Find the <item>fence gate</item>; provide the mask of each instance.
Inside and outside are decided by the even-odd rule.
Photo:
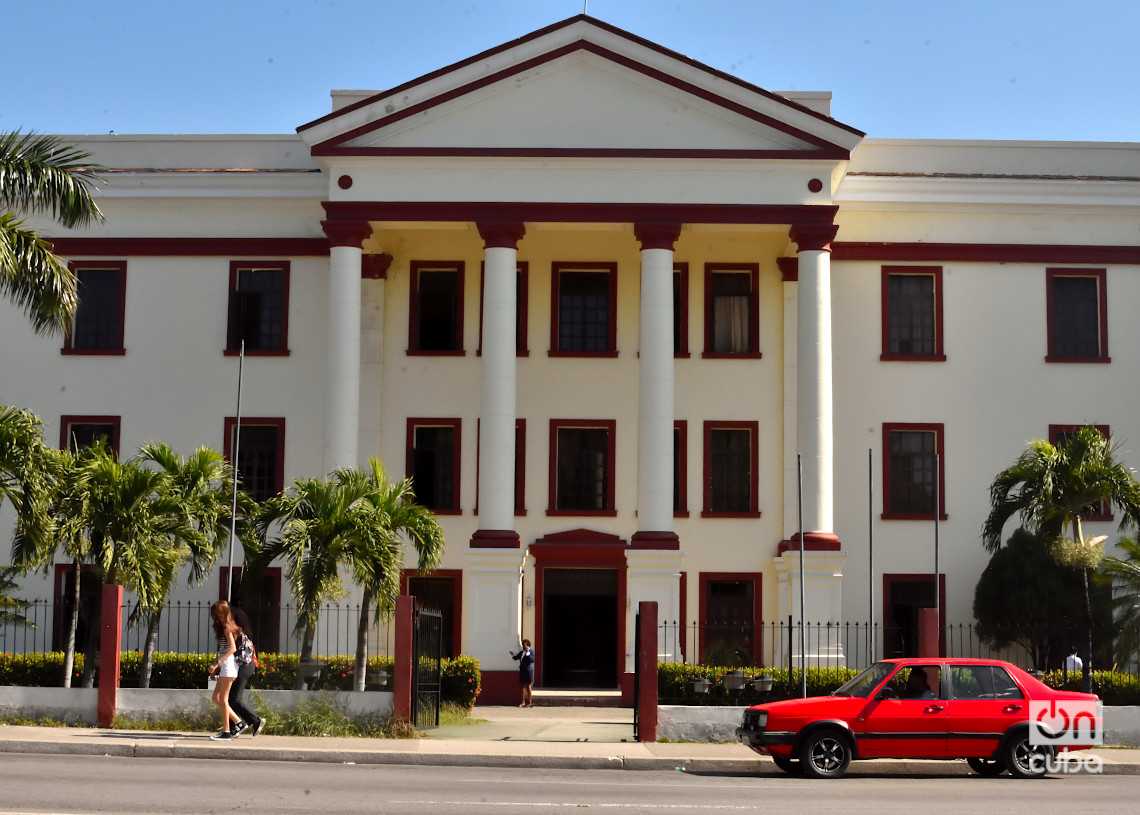
[[[413,626],[412,725],[417,728],[432,728],[439,727],[441,692],[442,630],[442,612],[437,609],[422,608],[417,605],[414,613]]]

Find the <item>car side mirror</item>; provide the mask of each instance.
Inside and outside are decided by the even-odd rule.
[[[881,700],[892,699],[896,698],[897,695],[893,687],[887,686],[880,691],[877,698]]]

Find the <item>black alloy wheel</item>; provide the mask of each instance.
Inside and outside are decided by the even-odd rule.
[[[818,778],[836,778],[842,776],[850,765],[852,754],[849,742],[838,730],[829,729],[816,732],[806,739],[801,748],[800,755],[800,763],[804,772],[810,776]]]

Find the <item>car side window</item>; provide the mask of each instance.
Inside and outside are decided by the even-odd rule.
[[[899,669],[891,678],[889,685],[894,691],[896,698],[904,700],[925,699],[935,699],[940,698],[941,673],[939,667],[935,665],[925,665],[921,666],[906,666]]]
[[[994,698],[1003,699],[1019,699],[1024,698],[1023,693],[1009,674],[1007,670],[1001,667],[994,666],[992,670],[994,689]]]
[[[961,700],[974,700],[988,698],[993,698],[992,679],[989,666],[956,666],[951,668],[951,686],[953,698]]]

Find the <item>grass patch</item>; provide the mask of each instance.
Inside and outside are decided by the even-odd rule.
[[[85,727],[89,725],[82,722],[70,722],[53,718],[47,716],[38,718],[18,715],[11,716],[0,717],[0,724],[8,726],[31,726],[54,727]]]
[[[486,721],[485,719],[477,718],[472,716],[466,707],[453,703],[442,703],[440,710],[440,726],[458,726],[478,724]]]

